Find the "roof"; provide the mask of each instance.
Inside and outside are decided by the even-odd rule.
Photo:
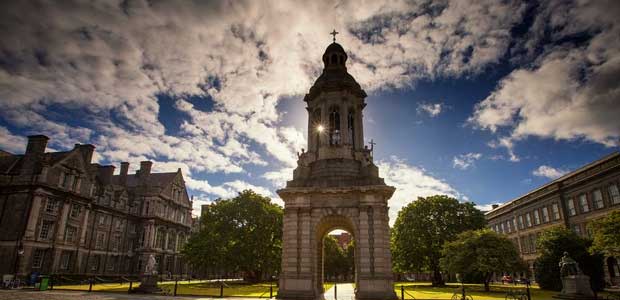
[[[603,163],[620,157],[620,152],[616,151],[597,160],[587,164],[554,180],[535,189],[527,193],[498,206],[498,207],[485,213],[487,214],[492,213],[512,204],[517,201],[528,196],[529,195],[545,189],[551,186],[562,182],[576,175]]]
[[[0,173],[5,174],[10,173],[15,174],[20,173],[24,162],[25,155],[19,155],[10,154],[6,155],[0,155]],[[45,153],[36,160],[35,166],[40,166],[41,162],[45,162],[50,165],[54,165],[62,160],[72,153],[72,151],[64,151],[62,152],[49,152]],[[35,173],[39,172],[39,168],[35,167],[34,172]]]
[[[172,182],[177,175],[177,172],[169,172],[165,173],[149,173],[148,179],[149,185],[164,186]],[[138,174],[133,174],[129,175],[126,175],[126,187],[136,187],[139,185],[140,181]],[[113,175],[113,183],[117,184],[121,184],[121,175]]]

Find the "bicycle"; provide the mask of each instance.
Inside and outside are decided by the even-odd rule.
[[[457,289],[456,289],[451,298],[451,300],[473,300],[473,298],[471,295],[467,295],[465,294],[463,289],[459,288]]]
[[[505,297],[505,300],[528,300],[527,294],[521,291],[516,291],[512,289],[509,289]]]

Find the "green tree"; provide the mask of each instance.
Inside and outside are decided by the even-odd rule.
[[[221,274],[227,272],[243,273],[245,278],[250,281],[258,281],[268,274],[274,274],[279,270],[281,255],[283,210],[279,206],[271,203],[269,198],[261,196],[250,190],[244,190],[235,198],[217,201],[203,209],[200,222],[201,227],[200,231],[190,237],[182,252],[184,256],[194,267]]]
[[[589,228],[592,233],[593,239],[592,245],[590,248],[590,253],[602,253],[606,256],[613,257],[620,257],[620,211],[618,210],[613,211],[605,217],[595,221],[589,224]]]
[[[557,226],[543,232],[537,239],[537,250],[540,254],[534,263],[536,280],[542,289],[546,289],[559,291],[562,287],[559,263],[564,252],[568,252],[571,257],[576,260],[583,273],[590,276],[590,281],[593,289],[597,290],[601,290],[604,286],[603,256],[599,254],[591,255],[588,250],[592,243],[590,239],[585,239],[579,236],[572,231],[563,226]]]
[[[475,207],[473,203],[461,203],[456,199],[443,195],[421,197],[404,207],[399,213],[392,230],[391,243],[393,258],[393,264],[395,272],[413,272],[428,271],[432,272],[432,283],[434,287],[444,284],[441,272],[440,260],[442,256],[441,251],[444,243],[455,239],[457,235],[463,231],[481,229],[487,224],[483,213]]]
[[[474,276],[482,273],[485,291],[489,291],[489,284],[492,278],[494,272],[500,273],[508,271],[518,271],[526,269],[525,264],[520,257],[517,250],[512,242],[504,236],[498,234],[488,229],[480,229],[482,230],[468,231],[464,232],[458,235],[456,240],[445,243],[442,251],[443,257],[441,260],[442,267],[449,272],[454,273],[458,273],[464,276]]]
[[[324,245],[324,274],[326,279],[337,277],[341,275],[345,275],[348,271],[348,263],[345,252],[339,245],[337,241],[333,236],[327,235],[324,239],[323,243]]]

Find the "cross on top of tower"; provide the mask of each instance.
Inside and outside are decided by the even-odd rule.
[[[333,35],[333,41],[334,43],[336,39],[336,35],[340,33],[338,32],[334,29],[330,34],[331,35]]]

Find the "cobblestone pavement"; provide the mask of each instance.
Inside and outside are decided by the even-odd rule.
[[[43,291],[21,290],[0,290],[0,300],[71,300],[75,299],[84,300],[164,300],[168,299],[173,300],[220,300],[223,298],[214,298],[178,296],[177,297],[153,295],[144,295],[115,293],[93,292],[92,293],[75,291]],[[246,298],[234,297],[234,300],[257,300],[257,298]]]

